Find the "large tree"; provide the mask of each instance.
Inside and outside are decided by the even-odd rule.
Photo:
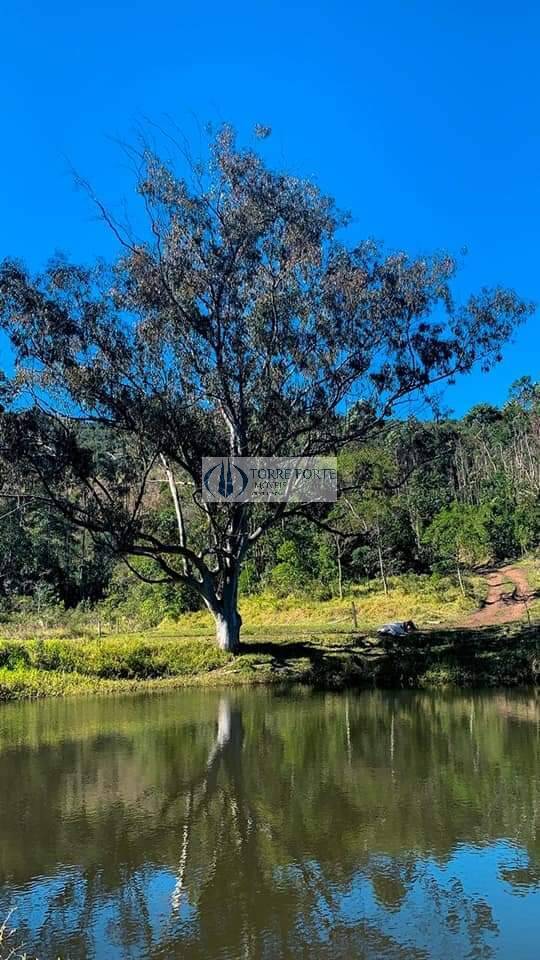
[[[139,556],[152,559],[156,578],[194,587],[216,619],[218,644],[224,649],[237,650],[241,622],[237,605],[239,571],[247,551],[271,526],[292,512],[302,511],[324,523],[324,507],[312,505],[205,504],[201,498],[201,458],[206,455],[330,455],[363,438],[406,399],[481,363],[485,369],[500,358],[501,347],[530,308],[509,290],[484,290],[457,307],[449,289],[457,266],[449,255],[412,258],[403,253],[386,254],[374,243],[346,244],[347,217],[311,182],[268,169],[257,152],[238,148],[230,128],[223,128],[213,141],[206,166],[193,164],[183,176],[148,149],[141,150],[137,189],[148,218],[148,234],[138,238],[119,224],[98,200],[98,208],[119,242],[119,257],[112,265],[76,266],[57,258],[36,278],[17,262],[5,261],[0,268],[0,320],[13,345],[15,374],[4,383],[3,451],[18,465],[23,485],[35,485],[57,508],[137,569]],[[157,524],[148,493],[161,471],[174,507],[175,525]],[[113,452],[105,456],[102,436],[110,435]],[[100,455],[90,437],[100,428]]]

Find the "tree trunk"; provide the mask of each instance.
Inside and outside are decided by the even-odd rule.
[[[338,595],[340,600],[343,600],[343,579],[342,556],[343,551],[342,544],[339,534],[333,537],[336,554],[336,560],[338,576]]]
[[[377,544],[377,549],[379,564],[380,574],[383,586],[384,594],[387,595],[388,593],[388,586],[384,564],[383,554],[381,544],[379,538]]]
[[[457,572],[459,584],[463,597],[467,596],[466,595],[466,594],[462,577],[461,569],[459,564],[457,564]]]
[[[240,638],[241,616],[235,607],[225,607],[218,612],[214,614],[216,625],[216,640],[220,649],[224,651],[234,653],[238,652],[240,644]]]
[[[237,653],[240,646],[240,631],[242,623],[242,619],[238,609],[238,590],[239,566],[234,566],[227,571],[218,589],[214,585],[208,577],[209,582],[196,584],[208,610],[214,618],[216,629],[216,642],[218,647],[225,652]]]

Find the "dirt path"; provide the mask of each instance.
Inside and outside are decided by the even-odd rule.
[[[498,569],[486,574],[485,579],[488,585],[488,594],[485,605],[471,615],[463,622],[463,626],[472,627],[491,626],[515,621],[527,616],[527,602],[531,597],[531,593],[527,578],[522,569],[510,565]]]

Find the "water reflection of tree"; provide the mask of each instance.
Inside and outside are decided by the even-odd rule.
[[[0,776],[22,784],[22,804],[13,796],[1,798],[2,822],[12,823],[26,806],[28,837],[36,845],[33,871],[31,852],[14,836],[2,834],[0,864],[4,877],[27,882],[32,872],[54,875],[56,862],[73,863],[48,890],[48,908],[39,932],[42,956],[53,956],[55,946],[74,959],[92,956],[94,937],[116,940],[128,956],[193,958],[301,956],[412,957],[423,954],[389,936],[384,919],[401,909],[415,883],[425,892],[427,911],[440,912],[479,957],[494,929],[488,905],[470,898],[458,887],[449,895],[426,870],[426,853],[444,865],[458,843],[510,836],[519,828],[533,865],[539,858],[534,820],[538,742],[533,724],[510,724],[493,699],[375,695],[363,698],[280,699],[226,696],[219,699],[213,731],[207,704],[187,705],[181,717],[167,715],[119,735],[112,732],[33,752],[0,754]],[[361,903],[346,924],[341,914],[343,899],[354,889],[369,889],[383,913],[377,921],[363,916]],[[154,877],[167,879],[159,908],[147,892]],[[47,786],[47,803],[37,816],[35,806],[40,787]],[[109,931],[95,932],[103,917],[108,917]]]
[[[316,861],[294,860],[292,870],[287,854],[287,838],[279,836],[248,784],[243,761],[244,729],[241,710],[226,697],[219,702],[217,736],[209,755],[205,775],[188,791],[178,878],[172,898],[173,911],[179,911],[183,895],[197,904],[198,922],[182,936],[181,956],[200,958],[224,956],[247,958],[297,957],[316,946],[318,957],[354,956],[400,958],[422,956],[421,952],[404,948],[370,924],[362,921],[354,931],[340,920],[339,913],[339,895]],[[174,956],[179,947],[176,932],[172,930],[168,939],[160,942],[160,951],[165,956]],[[275,877],[283,860],[288,864],[287,876]],[[213,818],[210,807],[214,802],[216,806]]]

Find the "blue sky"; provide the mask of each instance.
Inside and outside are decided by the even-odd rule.
[[[247,3],[117,0],[23,3],[5,5],[2,14],[0,196],[0,256],[16,254],[38,269],[52,252],[62,250],[78,261],[113,253],[112,241],[82,195],[74,190],[69,169],[72,163],[110,203],[129,195],[131,182],[126,160],[113,139],[128,140],[146,115],[160,124],[169,115],[195,144],[206,121],[229,120],[246,140],[256,122],[271,125],[274,134],[263,149],[272,163],[315,179],[355,216],[351,237],[375,236],[391,247],[418,253],[444,249],[456,254],[467,248],[459,290],[500,283],[539,303],[540,162],[539,61],[540,8],[532,2],[386,2]],[[447,392],[447,403],[459,413],[481,400],[502,402],[512,381],[525,373],[540,377],[539,318],[533,317],[507,350],[504,363],[488,377],[477,372]]]

